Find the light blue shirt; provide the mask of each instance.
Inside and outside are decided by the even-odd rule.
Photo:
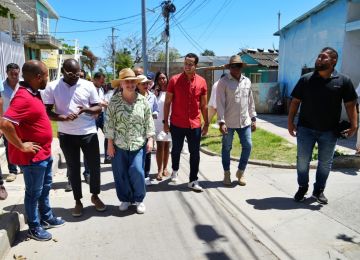
[[[1,97],[3,98],[3,112],[5,113],[8,108],[10,104],[10,102],[14,94],[14,90],[12,88],[8,83],[7,79],[0,84]],[[18,83],[17,86],[15,87],[15,91],[18,87]]]
[[[150,107],[153,115],[157,115],[159,113],[159,109],[157,99],[156,97],[152,92],[148,91],[147,100]]]

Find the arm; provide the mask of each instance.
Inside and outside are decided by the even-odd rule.
[[[204,122],[204,125],[202,131],[202,136],[205,136],[207,134],[209,125],[208,114],[207,97],[206,93],[205,95],[202,95],[200,99],[200,107]]]
[[[86,113],[92,115],[96,115],[102,112],[102,106],[98,103],[95,104],[90,104],[90,107],[86,108],[79,106],[80,111],[79,109],[78,115],[83,114],[81,113]]]
[[[78,115],[74,113],[67,115],[61,115],[54,112],[53,109],[54,105],[52,104],[45,104],[46,108],[47,114],[50,119],[50,120],[55,121],[71,121],[77,118],[78,116]]]
[[[351,126],[350,128],[344,131],[344,134],[348,137],[352,137],[355,133],[356,132],[358,123],[356,107],[356,101],[353,101],[345,103],[345,107]]]
[[[218,122],[220,127],[220,129],[219,129],[222,134],[226,134],[227,132],[227,127],[226,125],[224,116],[225,112],[226,94],[225,93],[225,85],[224,85],[222,80],[220,80],[217,87],[216,98],[216,102],[218,118]]]
[[[150,106],[147,103],[147,101],[144,102],[146,102],[144,111],[145,119],[145,124],[146,136],[148,140],[146,146],[146,152],[149,153],[153,148],[153,138],[155,135],[155,130],[154,121],[152,117],[152,114]]]
[[[158,102],[156,97],[154,97],[153,110],[152,109],[153,113],[152,114],[154,119],[157,119],[159,112],[159,107]]]
[[[169,128],[168,120],[169,118],[170,108],[173,98],[173,94],[168,92],[167,91],[164,105],[164,132],[167,133],[168,133],[170,129]]]
[[[114,157],[115,153],[114,141],[115,137],[115,128],[114,115],[113,102],[110,102],[106,113],[104,125],[104,134],[105,136],[108,140],[107,153],[110,157]]]
[[[299,107],[301,103],[301,100],[296,98],[293,98],[290,105],[288,116],[288,130],[290,134],[291,135],[295,137],[296,135],[296,131],[297,131],[296,127],[294,123],[294,119],[297,113]]]
[[[256,131],[256,118],[257,114],[255,108],[255,103],[254,101],[252,89],[250,88],[249,98],[248,105],[248,109],[250,117],[252,122],[251,125],[251,129],[253,132]]]

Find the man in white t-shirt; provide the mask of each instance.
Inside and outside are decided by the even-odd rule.
[[[100,98],[92,82],[80,79],[80,67],[77,61],[73,59],[68,59],[64,61],[62,69],[63,78],[49,83],[49,84],[42,94],[43,101],[47,108],[47,112],[51,120],[58,121],[58,129],[60,145],[65,157],[69,171],[69,175],[74,197],[76,203],[71,215],[75,217],[82,216],[83,206],[81,202],[82,195],[80,169],[80,149],[82,150],[89,166],[90,174],[90,191],[92,194],[91,200],[97,211],[105,211],[106,207],[97,195],[100,193],[100,157],[99,144],[94,116],[99,114],[102,111]],[[52,110],[55,105],[55,111]]]

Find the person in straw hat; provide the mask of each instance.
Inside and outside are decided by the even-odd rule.
[[[234,132],[237,132],[242,146],[242,150],[237,172],[236,175],[239,185],[243,186],[246,185],[244,174],[250,155],[252,146],[251,132],[256,130],[256,114],[250,79],[241,74],[242,67],[246,66],[239,55],[233,55],[225,66],[230,72],[219,81],[217,88],[216,99],[218,118],[221,133],[223,134],[222,143],[222,163],[224,171],[224,185],[231,186],[230,161],[230,154],[232,147]]]
[[[119,207],[120,211],[126,211],[132,203],[135,203],[139,214],[145,213],[146,208],[143,202],[146,194],[143,163],[144,159],[144,147],[146,144],[146,151],[150,152],[152,150],[153,140],[155,133],[151,109],[145,97],[136,92],[136,85],[140,80],[130,68],[120,70],[119,79],[111,81],[114,88],[122,87],[122,91],[114,94],[109,103],[104,128],[105,137],[108,138],[108,154],[112,159],[112,166],[117,196],[121,203]]]

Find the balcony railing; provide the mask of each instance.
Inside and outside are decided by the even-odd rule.
[[[57,49],[61,48],[62,45],[60,41],[53,37],[54,36],[43,34],[25,34],[27,35],[22,35],[23,41],[26,44],[35,44],[40,46],[40,48],[45,49]],[[19,34],[13,34],[14,41],[15,40],[20,42],[20,38]]]

